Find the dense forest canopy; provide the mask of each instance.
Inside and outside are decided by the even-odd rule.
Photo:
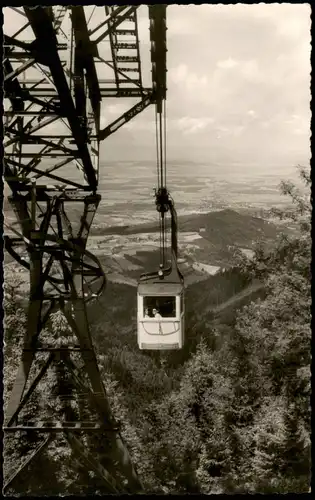
[[[238,267],[213,278],[211,290],[205,290],[205,284],[195,284],[187,292],[187,344],[182,353],[144,353],[137,350],[134,327],[123,320],[121,325],[94,321],[93,332],[100,369],[115,416],[121,423],[123,435],[146,491],[154,493],[267,493],[308,492],[310,484],[310,389],[311,227],[311,207],[308,197],[310,182],[308,172],[300,170],[307,189],[306,196],[290,183],[282,183],[282,193],[291,198],[291,209],[274,212],[277,217],[294,221],[298,230],[292,237],[286,232],[277,238],[272,248],[259,244],[251,261],[240,255]],[[13,494],[103,493],[102,486],[78,463],[61,438],[55,440],[42,454],[40,459],[32,463],[12,490]],[[5,276],[5,346],[4,353],[5,407],[16,371],[26,320],[18,273]],[[39,413],[49,415],[50,404],[59,411],[63,403],[60,399],[48,400],[46,394],[58,394],[57,382],[63,374],[52,371],[33,396],[28,412],[31,417]],[[5,474],[10,475],[12,468],[27,451],[35,446],[35,437],[22,436],[18,439],[9,435],[5,443]],[[49,342],[67,334],[67,325],[57,313],[43,335]],[[259,293],[244,295],[242,302],[233,303],[233,296],[256,282],[260,282]],[[117,308],[128,301],[122,287],[113,288]],[[74,417],[83,411],[78,398],[72,409]],[[223,303],[219,314],[215,314],[215,303]],[[99,455],[104,454],[105,445],[98,444]],[[92,438],[85,445],[95,446]]]

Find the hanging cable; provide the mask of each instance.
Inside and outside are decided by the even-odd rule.
[[[164,178],[165,188],[167,187],[166,176],[166,102],[164,99]]]
[[[160,155],[161,177],[161,188],[165,190],[164,172],[165,168],[164,164],[163,151],[163,128],[162,111],[159,115],[159,121],[160,143]],[[163,209],[161,213],[162,223],[162,263],[164,269],[165,263],[165,215]]]
[[[160,216],[160,265],[163,269],[165,266],[165,257],[167,241],[166,229],[166,221],[165,214],[167,210],[167,198],[166,175],[166,103],[160,98],[156,105],[155,113],[156,125],[156,149],[157,159],[158,181],[158,188],[157,193],[159,198],[157,200],[158,209]]]
[[[164,221],[164,242],[165,250],[166,252],[167,244],[167,219],[165,216]]]
[[[160,265],[163,266],[163,240],[162,242],[163,234],[162,219],[162,215],[163,214],[159,213],[159,223],[160,241]]]
[[[160,186],[160,170],[159,151],[159,143],[158,124],[157,107],[155,107],[155,116],[156,134],[156,152],[157,170],[158,188],[159,190]]]
[[[163,112],[159,113],[159,136],[160,144],[159,142],[160,150],[160,167],[161,183],[161,187],[164,188],[165,187],[164,180],[164,170],[163,151],[163,128],[162,113]]]
[[[157,172],[158,186],[157,191],[159,191],[161,187],[160,175],[161,163],[159,144],[159,123],[158,118],[157,105],[156,104],[155,111],[156,135],[156,152],[157,168]],[[163,265],[163,243],[162,238],[163,234],[162,225],[162,217],[160,211],[159,214],[159,236],[160,260],[160,264]]]
[[[163,143],[163,108],[161,104],[161,110],[159,114],[159,121],[160,145],[159,143],[160,149],[160,160],[161,180],[161,187],[164,191],[166,189],[165,176],[165,163]],[[163,268],[165,265],[165,216],[164,211],[161,212],[162,220],[162,262]]]
[[[166,102],[164,99],[164,181],[165,187],[167,190],[166,173]],[[165,218],[164,237],[164,243],[166,249],[167,247],[167,221]]]

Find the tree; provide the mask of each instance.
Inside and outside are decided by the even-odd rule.
[[[242,308],[237,315],[233,331],[228,340],[211,351],[203,341],[199,344],[195,354],[185,366],[179,390],[166,397],[161,404],[152,406],[150,434],[152,452],[158,459],[157,476],[163,477],[169,492],[191,492],[195,486],[203,493],[269,493],[304,492],[309,490],[310,464],[310,310],[311,300],[310,277],[311,244],[310,235],[310,206],[300,193],[290,183],[282,183],[282,192],[291,196],[292,206],[288,212],[280,215],[296,222],[297,230],[294,235],[282,234],[272,247],[261,244],[256,247],[254,260],[242,262],[241,272],[251,278],[262,280],[266,289],[266,296]],[[183,471],[187,472],[185,482],[181,482],[180,477]],[[302,177],[309,184],[309,178],[303,172]]]
[[[256,249],[255,258],[244,266],[252,275],[264,280],[268,294],[266,298],[243,308],[238,317],[235,330],[239,340],[247,351],[246,358],[253,366],[247,373],[252,380],[246,391],[248,395],[254,379],[259,380],[257,399],[257,412],[248,428],[252,435],[258,434],[258,441],[252,440],[250,446],[254,453],[253,468],[250,462],[243,461],[242,472],[238,467],[238,475],[246,476],[256,492],[307,492],[309,487],[310,465],[309,437],[310,433],[310,413],[309,409],[310,397],[310,318],[311,296],[310,269],[311,254],[310,221],[310,208],[305,196],[289,183],[282,183],[282,192],[291,196],[292,206],[289,212],[277,214],[296,222],[299,232],[293,236],[283,235],[278,239],[274,249],[268,252],[261,246]],[[270,429],[270,424],[276,413],[279,425],[275,434]],[[308,187],[310,181],[304,170],[300,174]],[[249,401],[238,401],[244,410],[248,407]],[[237,355],[245,367],[246,362],[243,355]],[[263,419],[258,423],[257,414]],[[277,412],[273,402],[277,401]],[[246,433],[241,434],[242,442]]]

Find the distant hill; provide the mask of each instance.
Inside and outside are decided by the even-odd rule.
[[[279,227],[258,217],[254,217],[248,214],[241,214],[234,210],[226,209],[219,211],[203,214],[183,215],[178,217],[179,236],[179,268],[184,276],[186,285],[202,281],[208,277],[208,271],[201,266],[208,265],[227,269],[235,265],[235,248],[252,249],[257,240],[262,239],[272,244],[279,232]],[[160,261],[160,253],[157,244],[146,247],[143,243],[148,238],[140,234],[159,232],[158,223],[151,222],[133,226],[119,226],[108,228],[99,228],[95,224],[93,233],[97,232],[96,242],[89,248],[99,259],[108,279],[117,283],[126,283],[135,286],[141,273],[158,269]],[[190,241],[185,233],[198,233],[201,237]],[[5,252],[5,263],[12,262],[12,258]],[[112,235],[108,241],[107,235]]]
[[[258,239],[260,236],[266,239],[274,239],[279,231],[277,226],[260,218],[245,214],[241,214],[231,209],[224,210],[202,214],[184,215],[178,217],[178,228],[180,232],[199,232],[202,237],[210,243],[217,246],[222,245],[251,246],[253,241]],[[105,235],[114,234],[125,235],[145,233],[152,233],[160,231],[158,221],[155,223],[146,223],[133,226],[114,226],[109,228],[101,229],[100,233]]]

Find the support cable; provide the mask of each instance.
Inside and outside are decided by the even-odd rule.
[[[159,113],[159,143],[160,163],[160,168],[161,184],[161,188],[167,187],[165,186],[164,177],[164,167],[163,148],[163,128],[162,113]]]
[[[160,166],[161,186],[162,190],[166,188],[164,180],[164,173],[165,165],[164,167],[163,148],[163,129],[162,110],[159,114],[159,144],[160,162]],[[164,269],[165,263],[165,223],[164,212],[162,209],[161,214],[161,219],[162,241],[162,265]]]
[[[166,101],[164,101],[164,177],[165,187],[167,186],[166,173],[167,173],[166,164]]]
[[[165,266],[165,258],[167,243],[167,227],[165,214],[167,210],[167,203],[166,196],[167,198],[166,175],[166,105],[164,100],[164,107],[162,102],[156,103],[155,117],[156,121],[156,149],[157,159],[158,181],[158,195],[161,200],[157,199],[158,211],[159,211],[160,231],[160,265],[163,269]]]
[[[158,119],[157,104],[155,107],[155,114],[156,136],[156,150],[157,170],[157,174],[158,186],[157,191],[159,192],[162,187],[161,168],[161,161],[159,143],[159,137],[160,139],[159,130],[159,123]],[[163,235],[162,220],[162,216],[160,212],[159,214],[159,235],[160,261],[160,265],[164,266],[163,257]]]
[[[167,184],[166,171],[167,173],[166,164],[166,100],[164,100],[164,180],[166,190],[167,188]],[[165,248],[167,248],[167,222],[165,218],[165,232],[164,230],[165,237],[164,241],[165,245]]]
[[[155,108],[155,117],[156,135],[156,151],[157,169],[158,188],[158,190],[161,186],[160,181],[160,165],[159,146],[159,141],[158,124],[158,120],[157,105]]]

